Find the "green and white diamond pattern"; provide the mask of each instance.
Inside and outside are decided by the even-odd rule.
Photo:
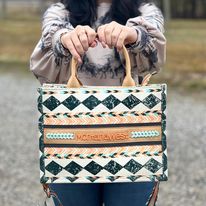
[[[40,96],[38,102],[38,107],[40,114],[39,122],[40,160],[40,173],[41,183],[81,183],[104,182],[134,182],[167,180],[168,173],[167,164],[167,156],[166,135],[165,126],[161,127],[163,128],[162,136],[163,134],[163,155],[159,156],[142,156],[126,158],[100,159],[75,159],[71,160],[65,159],[46,159],[44,155],[43,130],[43,114],[48,113],[61,113],[82,111],[83,112],[96,112],[135,111],[162,110],[163,114],[162,117],[166,117],[166,85],[157,85],[153,88],[161,90],[158,92],[151,92],[145,87],[143,88],[144,92],[133,93],[132,90],[135,88],[127,89],[131,92],[124,94],[124,90],[121,92],[111,92],[112,96],[107,93],[102,92],[100,96],[95,93],[82,92],[74,92],[74,94],[70,95],[66,92],[62,93],[60,92],[56,92],[55,87],[53,87],[54,91],[50,94],[43,95],[44,88],[39,89]],[[144,136],[151,135],[155,136],[159,133],[150,130],[147,134],[137,133],[134,130],[133,137],[137,138],[142,135]],[[64,138],[72,138],[72,135],[61,137]],[[47,136],[50,138],[54,138],[56,136]],[[47,86],[47,92],[50,87]]]
[[[90,94],[74,94],[70,95],[68,94],[62,95],[58,94],[50,95],[43,95],[43,109],[45,113],[72,112],[76,112],[80,111],[85,112],[93,112],[106,111],[104,112],[117,111],[119,112],[124,111],[146,111],[151,109],[156,110],[161,110],[161,92],[154,92],[152,93],[146,93],[140,96],[139,93],[134,94],[122,93],[118,93],[112,94],[108,96],[108,95],[104,93]]]
[[[158,156],[154,157],[147,157],[144,156],[136,158],[131,157],[129,158],[117,158],[109,159],[111,158],[103,159],[105,158],[89,159],[77,159],[73,160],[55,159],[45,159],[45,175],[48,177],[70,177],[95,176],[103,177],[106,176],[119,176],[144,175],[145,177],[149,177],[152,175],[157,175],[157,176],[162,174],[163,167],[162,162],[162,157]]]

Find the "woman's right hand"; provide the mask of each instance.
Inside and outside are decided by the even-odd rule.
[[[73,56],[78,62],[82,63],[82,61],[81,56],[87,51],[89,47],[95,47],[97,44],[95,40],[97,35],[96,33],[91,27],[87,26],[77,26],[73,31],[69,32],[66,33],[61,36],[61,42],[65,48],[67,48]]]

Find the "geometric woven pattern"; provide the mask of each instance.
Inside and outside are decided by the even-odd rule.
[[[118,93],[116,94],[112,94],[102,100],[99,99],[93,95],[90,96],[83,100],[82,97],[85,95],[77,96],[72,95],[68,97],[68,98],[61,102],[55,96],[51,96],[43,102],[44,106],[51,111],[55,110],[59,106],[63,105],[69,110],[67,111],[72,111],[76,108],[81,104],[83,107],[88,109],[88,111],[92,111],[93,110],[101,104],[103,106],[111,111],[112,110],[116,107],[121,104],[125,109],[129,109],[131,110],[137,106],[141,104],[150,109],[154,108],[160,101],[160,99],[156,96],[154,94],[150,94],[150,95],[145,97],[142,101],[135,96],[131,94],[125,97],[122,101],[118,99],[119,94]]]
[[[76,89],[69,89],[64,85],[45,84],[39,90],[38,109],[40,113],[39,124],[40,173],[41,183],[73,183],[130,182],[153,181],[163,181],[167,180],[168,173],[167,164],[166,123],[166,85],[152,84],[154,85],[135,87],[92,87]],[[82,142],[80,146],[76,143],[69,144],[69,141],[76,141],[77,138],[82,138]],[[128,141],[124,135],[129,135],[132,144]],[[101,145],[97,143],[101,139],[103,140]],[[110,143],[109,147],[103,142]],[[84,142],[92,146],[85,146]],[[84,131],[80,135],[79,131]],[[102,129],[98,129],[101,125]]]
[[[145,98],[142,102],[144,105],[151,109],[157,104],[161,101],[157,98],[157,97],[152,94],[151,94]]]
[[[72,160],[67,164],[65,166],[65,160],[53,160],[48,163],[45,168],[47,173],[51,173],[57,177],[62,171],[66,172],[66,176],[79,175],[77,174],[84,173],[88,175],[88,176],[95,175],[100,175],[102,171],[103,172],[107,172],[105,173],[111,176],[112,175],[117,175],[123,173],[127,174],[128,175],[133,175],[137,174],[142,170],[146,174],[150,175],[152,173],[156,173],[160,170],[161,171],[163,164],[158,161],[150,157],[142,161],[138,161],[138,158],[125,158],[124,162],[119,159],[107,159],[103,159],[103,161],[95,161],[95,159],[90,160],[85,166],[82,165],[86,163],[81,163],[85,160],[74,161]]]
[[[50,159],[79,159],[77,158],[84,159],[91,159],[96,157],[101,158],[107,158],[128,157],[132,157],[145,156],[143,155],[150,156],[159,156],[162,152],[162,146],[160,145],[152,145],[150,146],[132,146],[118,147],[114,147],[106,148],[108,147],[102,148],[75,148],[65,147],[67,148],[45,147],[44,150],[44,154],[45,158]]]
[[[70,110],[72,110],[77,107],[80,103],[80,101],[73,96],[72,95],[66,99],[61,103]]]
[[[122,103],[130,109],[131,109],[140,103],[141,101],[133,95],[132,94],[127,97],[127,98],[122,101]]]
[[[92,95],[90,96],[81,103],[89,109],[92,110],[93,109],[101,103],[102,102],[98,100],[95,96]]]
[[[114,124],[129,123],[133,122],[134,123],[142,123],[161,122],[161,116],[162,116],[161,112],[157,111],[140,112],[140,113],[134,111],[132,112],[128,112],[124,111],[126,112],[105,112],[96,114],[94,113],[89,112],[85,113],[73,113],[75,114],[67,113],[61,113],[45,114],[44,117],[44,123],[47,125],[73,125],[104,124],[112,123]]]
[[[45,106],[50,110],[52,111],[53,110],[60,105],[60,101],[54,97],[52,96],[48,98],[43,104]]]
[[[152,159],[149,160],[144,166],[145,168],[153,173],[156,173],[162,166],[162,164],[157,161],[156,160],[152,158]]]
[[[117,106],[119,104],[120,104],[121,101],[117,99],[114,95],[111,95],[107,97],[107,98],[102,101],[102,104],[106,107],[111,110]]]
[[[141,169],[142,169],[143,166],[134,160],[132,159],[128,162],[126,163],[128,164],[125,164],[124,168],[130,172],[134,174],[136,173]]]
[[[107,88],[102,88],[98,89],[98,87],[90,87],[90,89],[85,88],[83,89],[76,89],[68,90],[67,85],[63,84],[44,84],[44,90],[40,91],[42,95],[49,95],[68,94],[95,94],[100,93],[109,94],[113,94],[121,92],[123,90],[120,88],[114,88],[110,89],[109,87]],[[135,93],[149,93],[158,92],[162,92],[162,88],[159,87],[159,85],[152,85],[153,88],[145,86],[137,88],[124,88],[124,93],[132,94]]]

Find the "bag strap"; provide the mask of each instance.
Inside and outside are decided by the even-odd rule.
[[[44,206],[47,206],[47,199],[52,198],[57,200],[58,204],[58,206],[63,206],[63,205],[55,192],[52,191],[47,184],[43,184],[42,187],[43,185],[43,189],[46,194],[46,198],[44,202]]]
[[[157,201],[159,189],[159,186],[160,182],[156,182],[151,195],[148,202],[147,201],[146,206],[155,206],[156,201]]]
[[[148,85],[149,82],[151,77],[152,77],[152,74],[147,74],[143,79],[141,85],[141,86],[145,86]]]
[[[131,64],[128,52],[125,46],[123,46],[123,54],[125,58],[126,64],[125,66],[126,74],[122,84],[123,87],[129,87],[136,86],[136,84],[134,80],[131,75]],[[67,86],[69,88],[80,88],[82,87],[82,83],[80,81],[77,76],[77,61],[76,61],[73,56],[72,58],[70,67],[71,71],[71,75],[68,81]]]

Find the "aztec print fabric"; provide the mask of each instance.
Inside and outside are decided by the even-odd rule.
[[[39,90],[39,94],[38,107],[41,114],[39,121],[40,141],[40,161],[41,183],[92,183],[154,181],[162,181],[167,180],[167,158],[166,135],[166,85],[155,85],[136,87],[85,87],[78,89],[70,89],[63,85],[44,84]]]

